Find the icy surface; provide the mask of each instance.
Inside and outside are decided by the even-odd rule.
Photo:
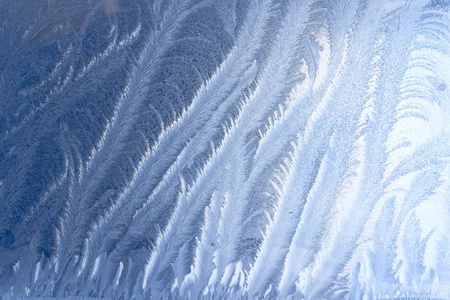
[[[135,299],[181,298],[186,299],[262,299],[357,299],[390,298],[450,299],[450,2],[446,0],[330,0],[0,0],[0,298]]]

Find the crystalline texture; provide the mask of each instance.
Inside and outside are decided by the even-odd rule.
[[[191,299],[297,299],[450,298],[450,92],[450,1],[406,0],[385,1],[249,0],[21,0],[0,2],[0,207],[0,299],[32,298]]]

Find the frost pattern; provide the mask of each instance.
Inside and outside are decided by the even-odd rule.
[[[80,297],[126,299],[158,298],[207,299],[235,299],[288,298],[297,299],[450,298],[450,107],[449,100],[450,68],[449,1],[383,1],[253,0],[243,1],[183,0],[131,0],[128,9],[120,6],[121,1],[80,1],[80,6],[44,0],[40,12],[55,19],[52,24],[37,16],[34,23],[16,26],[8,14],[20,11],[20,1],[0,16],[0,33],[12,42],[2,48],[21,46],[8,62],[1,60],[0,81],[1,112],[0,135],[0,205],[7,208],[0,215],[0,291],[4,299],[19,297]],[[52,14],[56,8],[83,20],[81,27],[65,23]],[[18,73],[34,67],[13,65],[14,61],[34,59],[41,71],[32,75]],[[22,76],[24,81],[5,82]],[[59,55],[44,57],[49,50]]]

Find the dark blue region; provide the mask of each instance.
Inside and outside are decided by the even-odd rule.
[[[169,8],[169,1],[161,1],[159,15],[154,14],[152,1],[138,0],[112,0],[106,1],[72,0],[62,1],[34,0],[0,1],[0,207],[0,257],[7,257],[0,262],[3,270],[10,270],[19,256],[25,253],[37,261],[42,256],[49,257],[55,252],[55,230],[60,228],[60,219],[70,198],[70,187],[98,143],[109,121],[145,46],[159,28],[164,11]],[[174,39],[165,45],[153,45],[148,51],[163,51],[162,59],[153,66],[151,76],[145,80],[148,87],[145,100],[138,104],[139,115],[132,120],[135,130],[126,137],[126,141],[112,157],[113,163],[104,166],[106,174],[92,192],[94,196],[84,219],[91,221],[79,226],[85,234],[117,197],[129,181],[147,145],[154,145],[162,129],[160,118],[165,126],[171,124],[191,102],[202,82],[209,77],[223,60],[233,44],[234,32],[227,29],[217,7],[191,1],[198,6],[177,24]],[[116,44],[125,39],[140,25],[140,33],[123,47],[116,49],[97,61],[83,74],[83,68],[104,52],[117,36]],[[237,31],[245,13],[246,1],[238,1],[235,8],[237,22],[232,30]],[[9,275],[4,271],[0,277]]]

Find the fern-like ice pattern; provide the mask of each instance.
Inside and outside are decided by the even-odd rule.
[[[57,0],[28,1],[0,1],[0,253],[0,299],[32,298],[185,299],[333,299],[450,298],[450,2],[446,0],[333,0]]]

